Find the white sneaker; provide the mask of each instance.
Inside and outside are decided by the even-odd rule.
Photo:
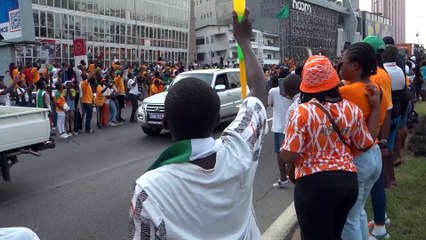
[[[65,139],[66,139],[71,136],[67,135],[69,134],[64,133],[62,134],[58,137]]]
[[[290,183],[289,179],[288,179],[284,181],[279,180],[275,183],[273,185],[274,188],[283,188]]]
[[[110,122],[109,125],[110,126],[114,127],[118,125],[112,122]]]

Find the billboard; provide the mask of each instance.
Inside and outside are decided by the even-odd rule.
[[[22,37],[22,30],[21,11],[19,7],[19,4],[18,0],[1,0],[0,9],[0,33],[3,37],[5,41]]]
[[[364,32],[363,36],[364,38],[371,35],[375,35],[382,38],[386,36],[391,36],[392,34],[392,27],[390,24],[390,20],[381,16],[367,12],[363,12],[363,19],[364,25],[363,23],[364,28],[363,32]]]

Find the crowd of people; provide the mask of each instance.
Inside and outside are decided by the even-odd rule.
[[[378,240],[390,238],[387,228],[391,222],[386,212],[386,188],[397,186],[393,167],[401,163],[401,152],[407,133],[407,123],[411,118],[415,101],[416,82],[420,76],[421,62],[407,62],[400,56],[392,38],[386,37],[369,36],[361,42],[351,44],[344,52],[338,63],[334,65],[323,53],[309,57],[302,66],[275,66],[263,69],[250,46],[251,27],[247,12],[239,23],[234,12],[234,35],[241,47],[245,58],[247,81],[250,88],[250,96],[245,99],[236,118],[224,131],[221,138],[215,141],[212,134],[219,113],[220,101],[212,89],[196,79],[185,79],[177,83],[170,89],[165,102],[165,118],[175,143],[163,152],[150,168],[136,182],[130,210],[130,239],[170,238],[179,239],[260,239],[260,232],[255,222],[252,207],[252,199],[254,176],[266,133],[266,106],[273,107],[273,130],[280,178],[272,187],[283,188],[291,181],[295,184],[294,202],[303,240],[320,239]],[[374,220],[368,222],[364,206],[371,195]],[[265,79],[270,83],[269,95],[265,88]]]
[[[97,125],[98,129],[121,125],[125,121],[122,116],[122,110],[128,103],[132,109],[129,122],[133,123],[137,122],[136,113],[138,106],[138,102],[147,97],[163,92],[165,87],[169,85],[176,75],[185,70],[180,62],[172,64],[161,60],[153,64],[121,64],[118,60],[114,60],[109,67],[91,61],[87,64],[83,59],[76,67],[65,62],[60,66],[56,64],[46,64],[43,68],[37,63],[29,64],[24,67],[11,63],[7,72],[14,86],[9,89],[4,82],[5,76],[0,76],[0,105],[13,105],[45,108],[49,109],[52,127],[61,138],[67,138],[83,131],[87,133],[93,133],[95,129],[91,125],[93,114],[96,113]]]
[[[311,56],[300,66],[290,59],[286,59],[285,66],[262,67],[251,46],[252,25],[248,20],[248,8],[240,22],[233,13],[233,31],[245,57],[247,81],[251,95],[245,99],[236,118],[224,131],[220,139],[212,139],[220,110],[220,100],[216,92],[205,82],[193,78],[183,79],[172,86],[166,96],[164,125],[170,130],[174,144],[165,150],[136,182],[130,208],[130,239],[262,239],[256,222],[252,203],[253,185],[263,143],[268,132],[266,107],[273,107],[272,129],[280,177],[273,187],[284,188],[290,181],[295,184],[294,199],[302,240],[330,239],[359,240],[381,240],[390,238],[388,230],[390,219],[386,212],[386,188],[397,187],[394,168],[402,162],[401,151],[407,136],[407,127],[412,115],[416,101],[423,99],[424,85],[423,77],[426,72],[426,64],[419,59],[404,60],[399,54],[392,37],[367,36],[362,42],[349,45],[336,65],[322,54]],[[50,108],[60,135],[66,137],[83,129],[82,120],[85,116],[85,133],[92,133],[91,116],[96,105],[98,128],[120,125],[124,120],[120,114],[127,98],[133,108],[129,122],[134,122],[138,99],[162,92],[164,88],[183,68],[179,63],[171,65],[161,61],[150,71],[146,65],[126,67],[114,60],[108,68],[81,61],[76,71],[70,66],[48,66],[40,76],[36,65],[19,69],[12,63],[9,72],[15,86],[17,104],[25,106],[32,99],[30,88],[37,89],[35,100],[37,107]],[[369,223],[364,207],[369,195],[372,201],[373,219]],[[11,91],[2,84],[3,94]],[[265,80],[270,88],[265,90]]]
[[[302,239],[361,239],[377,240],[390,238],[386,228],[391,222],[386,213],[386,189],[397,185],[393,167],[402,164],[401,149],[404,147],[408,129],[415,117],[414,104],[424,98],[425,84],[423,76],[426,69],[424,61],[413,58],[406,60],[400,55],[392,37],[380,38],[376,36],[369,36],[360,43],[354,43],[345,50],[337,65],[322,56],[316,56],[308,59],[302,67],[295,67],[292,75],[288,67],[274,67],[264,77],[270,81],[272,88],[269,92],[268,105],[273,107],[273,118],[272,131],[274,135],[280,177],[273,187],[282,188],[286,186],[295,170],[293,179],[296,183],[295,196],[295,206],[302,232]],[[371,194],[374,220],[368,222],[363,206]],[[356,121],[357,110],[361,112],[369,134],[360,131],[364,128]],[[380,97],[379,103],[369,95],[377,89]],[[342,177],[342,171],[357,173],[357,182],[346,172]],[[301,83],[299,94],[293,84]],[[358,108],[351,108],[346,101],[355,104]],[[294,111],[295,103],[300,104],[298,111]],[[335,219],[329,222],[318,219]],[[357,130],[352,134],[354,125]],[[325,191],[331,194],[324,195]]]

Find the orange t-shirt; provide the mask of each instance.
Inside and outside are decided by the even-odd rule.
[[[100,85],[98,85],[96,89],[96,98],[95,96],[94,101],[95,105],[100,106],[102,106],[105,102],[106,98],[105,97],[102,93],[103,87]]]
[[[406,80],[406,86],[409,87],[411,86],[411,82],[409,77],[407,75]]]
[[[349,85],[344,86],[339,88],[341,96],[345,99],[353,103],[358,106],[361,110],[365,119],[367,125],[367,120],[369,119],[371,112],[371,108],[368,100],[365,95],[366,89],[366,85],[360,82],[356,82]],[[382,100],[380,104],[380,116],[379,123],[381,127],[388,111],[388,102],[383,93],[385,91],[380,88],[382,92]],[[359,151],[355,146],[351,146],[351,151],[354,156],[360,155],[363,151]],[[379,88],[378,84],[371,82],[375,87]]]
[[[345,99],[353,103],[358,106],[361,110],[363,114],[365,121],[369,119],[371,111],[371,107],[370,107],[368,99],[365,95],[366,89],[366,85],[360,82],[356,82],[349,85],[343,86],[339,88],[341,96]],[[381,89],[382,93],[382,100],[380,104],[380,126],[382,125],[385,118],[387,112],[388,104],[387,99],[383,97],[383,91],[385,90]],[[379,88],[378,84],[374,82],[371,83],[376,87]]]
[[[90,73],[94,71],[95,69],[95,64],[89,64],[88,71]]]
[[[114,71],[121,70],[122,66],[117,64],[113,62],[112,65],[111,65],[114,70]]]
[[[58,92],[55,95],[54,100],[56,104],[56,111],[59,112],[65,112],[59,107],[62,107],[63,108],[66,102],[64,97]]]
[[[124,81],[120,76],[118,76],[114,78],[114,84],[120,94],[125,94],[125,90]]]
[[[385,100],[386,98],[388,105],[388,110],[390,110],[393,108],[392,97],[392,86],[391,79],[387,72],[383,69],[379,67],[377,69],[377,74],[370,77],[370,80],[376,83],[380,86],[383,91],[382,95]]]
[[[298,152],[300,156],[295,163],[295,175],[296,179],[320,172],[329,171],[343,171],[356,172],[356,168],[353,162],[353,156],[350,150],[342,141],[336,132],[324,112],[316,106],[309,102],[301,104],[293,110],[290,116],[290,120],[286,130],[286,134],[282,149],[292,152]],[[346,100],[343,100],[337,103],[328,103],[323,104],[324,108],[328,110],[336,122],[348,144],[352,144],[359,149],[369,148],[374,142],[369,132],[361,111],[356,105]],[[312,101],[318,102],[314,98]]]
[[[93,92],[91,87],[87,80],[86,81],[82,81],[81,86],[82,91],[82,95],[81,102],[83,103],[87,103],[92,104],[93,102]]]
[[[16,76],[17,78],[19,74],[20,74],[18,70],[18,69],[15,68],[12,72],[12,80],[16,78]]]
[[[33,79],[33,83],[36,84],[40,79],[40,74],[38,69],[34,67],[31,70],[32,77]]]

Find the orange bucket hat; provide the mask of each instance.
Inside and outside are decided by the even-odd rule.
[[[337,86],[340,81],[337,73],[333,66],[327,57],[319,55],[316,55],[309,58],[306,62],[303,69],[302,76],[302,82],[300,88],[301,91],[307,93],[316,93],[326,91],[331,89]]]

